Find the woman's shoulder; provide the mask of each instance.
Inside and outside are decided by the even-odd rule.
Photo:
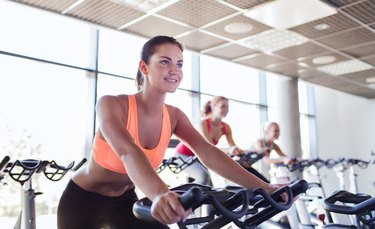
[[[101,101],[116,101],[127,100],[130,95],[122,94],[118,95],[105,95],[101,96],[98,100],[98,102]]]
[[[165,104],[165,105],[167,109],[170,114],[183,112],[179,109],[179,108],[169,104]]]
[[[171,120],[178,120],[182,117],[185,116],[187,117],[185,113],[180,109],[179,108],[172,105],[166,104],[165,105],[166,107]]]
[[[115,107],[119,107],[119,110],[121,107],[121,111],[122,110],[128,106],[128,97],[129,95],[122,94],[120,95],[104,95],[99,98],[97,102],[97,108],[101,108],[100,107],[104,108],[111,107],[111,110],[115,109]]]

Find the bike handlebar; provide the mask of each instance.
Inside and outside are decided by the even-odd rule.
[[[161,165],[156,169],[157,173],[159,173],[168,167],[173,173],[177,174],[179,173],[187,167],[194,163],[197,159],[198,160],[196,156],[191,156],[184,160],[181,157],[175,156],[167,159],[165,159],[163,160]]]
[[[33,159],[17,160],[14,162],[9,162],[10,159],[7,155],[0,164],[0,172],[3,166],[4,168],[4,172],[8,173],[12,179],[22,184],[29,180],[34,173],[38,173],[43,172],[44,174],[49,180],[56,181],[60,180],[67,172],[73,168],[74,161],[67,166],[63,166],[59,165],[54,161],[38,160]],[[87,160],[85,158],[73,169],[77,169],[84,164]]]
[[[136,217],[144,221],[151,222],[156,222],[156,220],[152,217],[151,212],[151,201],[146,198],[143,199],[138,201],[133,206],[133,212]],[[196,187],[193,187],[187,191],[179,197],[179,199],[181,203],[185,210],[186,210],[193,207],[197,202],[201,202],[203,198],[203,192],[200,188]]]
[[[266,153],[264,152],[259,152],[261,153],[250,151],[246,152],[243,152],[245,153],[238,155],[239,159],[240,160],[237,160],[238,163],[246,167],[246,166],[250,166],[260,160],[264,157],[265,157]]]
[[[7,164],[10,160],[10,157],[9,156],[5,156],[1,162],[0,163],[0,173],[2,170]]]
[[[231,192],[226,190],[229,194],[224,198],[222,191],[213,190],[210,188],[209,190],[205,190],[194,184],[189,184],[192,188],[182,194],[180,200],[185,209],[188,208],[196,208],[203,204],[209,203],[213,205],[212,217],[205,217],[204,219],[207,223],[205,228],[219,228],[218,225],[225,225],[232,221],[239,226],[249,225],[255,222],[257,226],[269,218],[286,209],[290,208],[294,197],[306,191],[308,187],[308,183],[304,180],[300,180],[290,185],[283,187],[270,194],[261,189],[256,189],[252,191],[243,189],[238,192]],[[151,208],[152,202],[146,198],[137,201],[133,206],[134,215],[138,218],[150,222],[155,222],[151,214]],[[251,217],[250,216],[251,221],[247,220],[243,222],[238,221],[244,215],[255,213],[253,212],[258,212]],[[288,197],[287,201],[283,204],[281,194],[286,193]],[[184,223],[189,224],[194,224],[194,219],[189,219]],[[219,216],[214,219],[214,214]],[[233,211],[240,207],[240,210]],[[185,190],[187,185],[183,185]],[[253,208],[249,209],[252,204]],[[207,188],[209,186],[203,186]],[[177,187],[177,192],[179,187]]]
[[[366,194],[355,194],[342,190],[334,193],[329,197],[324,200],[323,206],[327,211],[344,214],[357,215],[360,221],[367,225],[369,225],[375,222],[375,218],[372,214],[371,211],[375,210],[375,198],[370,196]],[[355,204],[351,206],[334,204],[337,202]]]

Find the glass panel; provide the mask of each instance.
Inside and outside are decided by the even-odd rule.
[[[109,95],[130,94],[134,94],[137,92],[137,88],[135,84],[135,80],[133,79],[129,79],[120,77],[116,77],[104,74],[100,74],[98,75],[97,88],[97,97],[98,99],[102,96],[105,95]]]
[[[211,57],[203,55],[200,57],[201,63],[201,75],[200,84],[202,92],[214,95],[222,95],[231,99],[254,103],[259,103],[259,91],[258,74],[257,70],[241,65]]]
[[[274,108],[277,107],[278,97],[278,91],[279,91],[278,87],[280,84],[278,82],[276,77],[281,77],[271,73],[267,73],[266,76],[266,80],[267,98],[267,105]],[[270,116],[269,115],[269,120],[274,120],[270,118]]]
[[[303,114],[308,114],[308,109],[307,92],[307,87],[306,83],[302,82],[303,81],[298,81],[298,92],[299,108],[299,112]]]
[[[90,66],[91,49],[92,28],[88,24],[49,12],[30,7],[9,1],[0,1],[0,26],[1,30],[0,43],[0,50],[43,59],[86,68]]]
[[[184,89],[191,90],[192,86],[192,54],[190,51],[186,50],[184,50],[183,56],[184,60],[183,67],[183,79],[179,87]]]
[[[100,29],[99,48],[99,56],[98,69],[102,72],[106,72],[119,75],[124,76],[131,78],[135,78],[137,71],[140,58],[141,49],[146,41],[146,39],[127,34],[126,33],[108,29],[102,28],[104,29]]]
[[[185,91],[181,90],[178,90],[174,93],[168,93],[166,99],[165,103],[176,107],[183,111],[188,117],[190,120],[191,122],[192,120],[192,100],[190,92]]]
[[[309,118],[305,115],[300,115],[300,121],[301,139],[302,157],[304,158],[308,158],[311,156],[310,153],[310,139],[309,132],[310,134],[309,127]]]
[[[82,159],[84,154],[85,140],[88,127],[87,118],[90,115],[88,111],[88,79],[84,71],[12,57],[0,55],[0,105],[1,109],[0,116],[0,155],[10,155],[12,161],[23,159],[55,160],[58,164],[67,165],[72,161],[78,161]],[[35,190],[44,192],[36,197],[37,215],[55,214],[59,198],[71,175],[66,175],[63,179],[57,182],[50,181],[42,174],[34,174],[32,178]],[[2,228],[10,228],[15,222],[20,206],[20,197],[21,185],[12,180],[9,176],[5,176],[5,180],[9,185],[0,187],[0,206],[5,206],[4,211],[0,211],[0,218],[9,217],[9,227],[2,223]],[[55,215],[50,215],[52,222],[56,220]],[[38,225],[43,225],[43,221],[39,221]]]

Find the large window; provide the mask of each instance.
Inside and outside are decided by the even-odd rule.
[[[201,68],[200,78],[201,92],[214,95],[221,95],[229,98],[251,103],[257,104],[259,100],[258,73],[257,71],[248,67],[208,56],[202,55],[201,58],[201,63],[200,70]]]
[[[316,138],[316,122],[314,105],[314,101],[313,90],[312,86],[302,81],[298,81],[298,91],[300,115],[301,142],[302,152],[303,156],[307,158],[313,158],[318,156],[316,149],[317,145]]]
[[[146,40],[138,37],[123,33],[114,30],[106,29],[100,29],[99,38],[99,53],[98,70],[100,71],[127,77],[131,78],[135,78],[137,71],[140,58],[141,49],[143,45]]]
[[[0,73],[0,156],[9,155],[12,161],[26,159],[54,160],[61,165],[67,165],[72,161],[77,161],[83,159],[86,134],[88,126],[87,119],[88,115],[88,87],[86,72],[84,71],[7,56],[0,55],[1,68]],[[37,212],[38,216],[50,213],[56,213],[57,202],[67,182],[69,175],[62,180],[57,182],[50,181],[42,174],[33,174],[34,187],[35,191],[41,191],[45,194],[36,196]],[[14,223],[20,208],[21,201],[20,199],[21,185],[6,176],[7,186],[0,186],[0,217],[5,216],[10,217],[9,221]],[[3,223],[4,228],[11,228],[6,226]]]
[[[61,16],[45,11],[40,10],[17,3],[9,1],[0,1],[0,50],[4,51],[47,60],[86,68],[92,67],[91,54],[90,50],[92,50],[93,42],[91,38],[92,32],[92,28],[84,23],[80,23],[76,20]]]

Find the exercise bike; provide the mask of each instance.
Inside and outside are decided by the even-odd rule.
[[[289,209],[292,204],[294,198],[307,190],[308,186],[307,182],[303,180],[299,181],[281,188],[271,194],[266,193],[263,189],[255,189],[251,191],[243,189],[234,191],[223,189],[213,189],[212,187],[194,184],[187,184],[171,189],[180,194],[180,201],[185,209],[196,209],[204,205],[208,205],[212,206],[211,210],[207,216],[201,217],[188,218],[185,222],[180,222],[177,224],[180,229],[186,229],[190,226],[198,226],[203,229],[216,229],[221,228],[231,223],[235,224],[239,228],[253,229],[265,221],[282,211]],[[151,214],[151,200],[144,198],[137,201],[133,207],[133,211],[136,217],[142,220],[150,222],[155,222]],[[281,194],[287,194],[287,201],[282,201]]]
[[[35,192],[32,186],[32,179],[31,179],[34,174],[43,173],[47,179],[54,181],[58,181],[62,179],[65,174],[69,171],[75,171],[83,165],[86,161],[86,158],[81,161],[74,167],[75,162],[73,161],[66,166],[62,166],[53,161],[29,159],[23,160],[17,160],[10,162],[10,156],[5,156],[0,164],[0,173],[7,174],[15,181],[21,184],[21,210],[14,227],[14,229],[36,229],[35,196],[43,194],[40,192]],[[4,178],[4,174],[2,177],[0,174],[0,178]]]
[[[340,190],[335,192],[330,196],[324,200],[324,207],[327,211],[336,213],[356,216],[359,222],[357,225],[346,225],[334,223],[325,225],[319,228],[351,228],[364,229],[375,228],[375,216],[373,212],[375,209],[375,198],[365,194],[357,194],[349,192],[344,190]]]

